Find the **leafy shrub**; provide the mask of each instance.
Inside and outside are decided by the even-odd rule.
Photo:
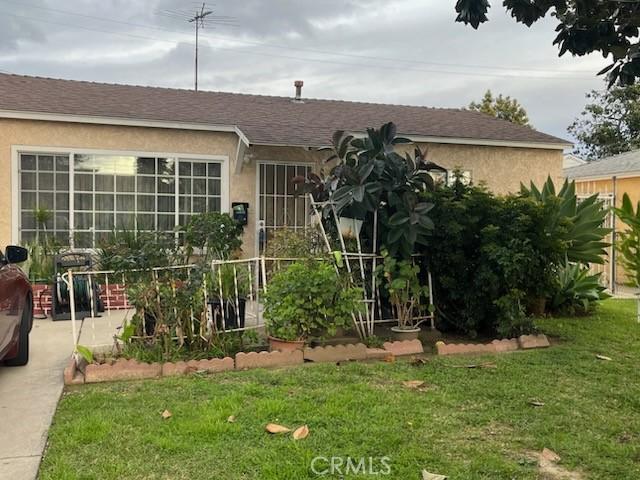
[[[548,207],[518,196],[497,197],[481,187],[465,186],[459,181],[448,187],[438,188],[435,192],[426,194],[435,207],[430,214],[438,228],[434,229],[428,239],[428,246],[419,250],[425,257],[432,274],[435,301],[440,328],[462,332],[473,336],[481,333],[490,334],[506,330],[505,318],[519,317],[511,314],[530,299],[547,296],[553,282],[553,265],[562,258],[563,243],[545,235],[544,226]],[[524,292],[525,297],[516,299],[513,290]],[[514,303],[512,310],[507,309],[507,301]]]
[[[494,302],[497,312],[496,332],[500,337],[505,338],[518,336],[530,333],[534,328],[532,316],[527,315],[523,302],[526,293],[516,289],[514,289]]]
[[[140,231],[125,229],[121,230],[114,230],[107,239],[98,244],[99,268],[103,270],[113,270],[117,272],[126,272],[137,269],[146,270],[156,267],[168,266],[176,263],[178,256],[178,251],[175,240],[174,235],[162,232]]]
[[[187,256],[190,256],[197,249],[204,253],[207,258],[230,258],[235,251],[239,250],[242,244],[241,236],[244,228],[227,213],[209,212],[191,216],[187,224],[180,229],[184,234],[184,243]]]
[[[330,263],[310,260],[291,264],[285,269],[275,274],[270,282],[264,295],[264,315],[266,327],[270,335],[277,338],[290,341],[304,339],[317,332],[325,332],[330,336],[335,335],[336,327],[345,327],[351,323],[351,314],[361,308],[362,293],[359,289],[343,285]]]
[[[318,230],[314,228],[302,229],[284,228],[280,228],[275,230],[272,236],[268,240],[264,254],[265,257],[274,258],[305,258],[323,254],[326,249],[324,242]]]
[[[589,274],[589,268],[579,264],[571,263],[567,262],[558,269],[555,288],[550,300],[550,309],[554,312],[566,315],[586,314],[593,310],[598,301],[609,298],[600,282],[601,273],[593,274]]]

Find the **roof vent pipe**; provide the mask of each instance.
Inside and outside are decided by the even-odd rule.
[[[295,90],[296,88],[295,95],[295,99],[293,99],[297,102],[302,102],[302,90],[303,84],[304,84],[302,80],[297,80],[294,82]]]

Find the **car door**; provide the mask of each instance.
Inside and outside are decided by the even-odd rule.
[[[0,252],[0,359],[5,354],[13,340],[19,319],[16,315],[12,315],[14,306],[15,285],[12,285],[14,275],[12,267],[5,261],[4,253]]]

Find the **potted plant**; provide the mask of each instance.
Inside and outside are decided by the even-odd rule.
[[[289,350],[302,349],[309,336],[314,332],[322,331],[331,336],[335,335],[337,328],[347,326],[352,319],[352,314],[361,308],[362,293],[359,289],[342,284],[333,267],[329,262],[312,260],[290,264],[287,268],[276,273],[268,284],[264,299],[264,317],[270,343],[271,350]]]
[[[383,287],[389,295],[389,301],[397,319],[398,325],[391,328],[396,340],[409,340],[418,338],[420,329],[415,320],[415,314],[423,309],[424,300],[428,300],[429,287],[421,285],[419,277],[420,268],[409,259],[396,260],[386,250],[382,250],[383,264],[378,267],[378,272],[383,278]]]

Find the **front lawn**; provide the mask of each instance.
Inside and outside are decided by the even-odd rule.
[[[611,300],[604,302],[596,315],[586,318],[539,320],[541,330],[560,339],[552,349],[483,357],[433,357],[420,366],[408,362],[327,364],[288,369],[236,372],[210,376],[84,386],[67,390],[56,413],[40,475],[40,479],[277,479],[340,478],[336,476],[319,477],[310,470],[313,457],[372,458],[379,471],[381,457],[390,457],[391,474],[381,478],[419,479],[421,469],[449,475],[450,480],[487,479],[539,479],[536,463],[530,459],[529,452],[550,448],[562,456],[561,465],[591,479],[640,479],[640,326],[636,322],[634,301]],[[272,422],[292,427],[308,424],[311,433],[305,440],[293,441],[290,435],[274,436],[265,433],[265,424]],[[410,380],[424,380],[428,388],[411,390],[401,383]],[[453,368],[457,366],[494,361],[497,368]],[[160,414],[167,408],[173,416],[165,421]],[[613,358],[609,361],[596,359],[597,354]],[[545,406],[531,406],[533,399]],[[226,421],[231,414],[237,421]]]

